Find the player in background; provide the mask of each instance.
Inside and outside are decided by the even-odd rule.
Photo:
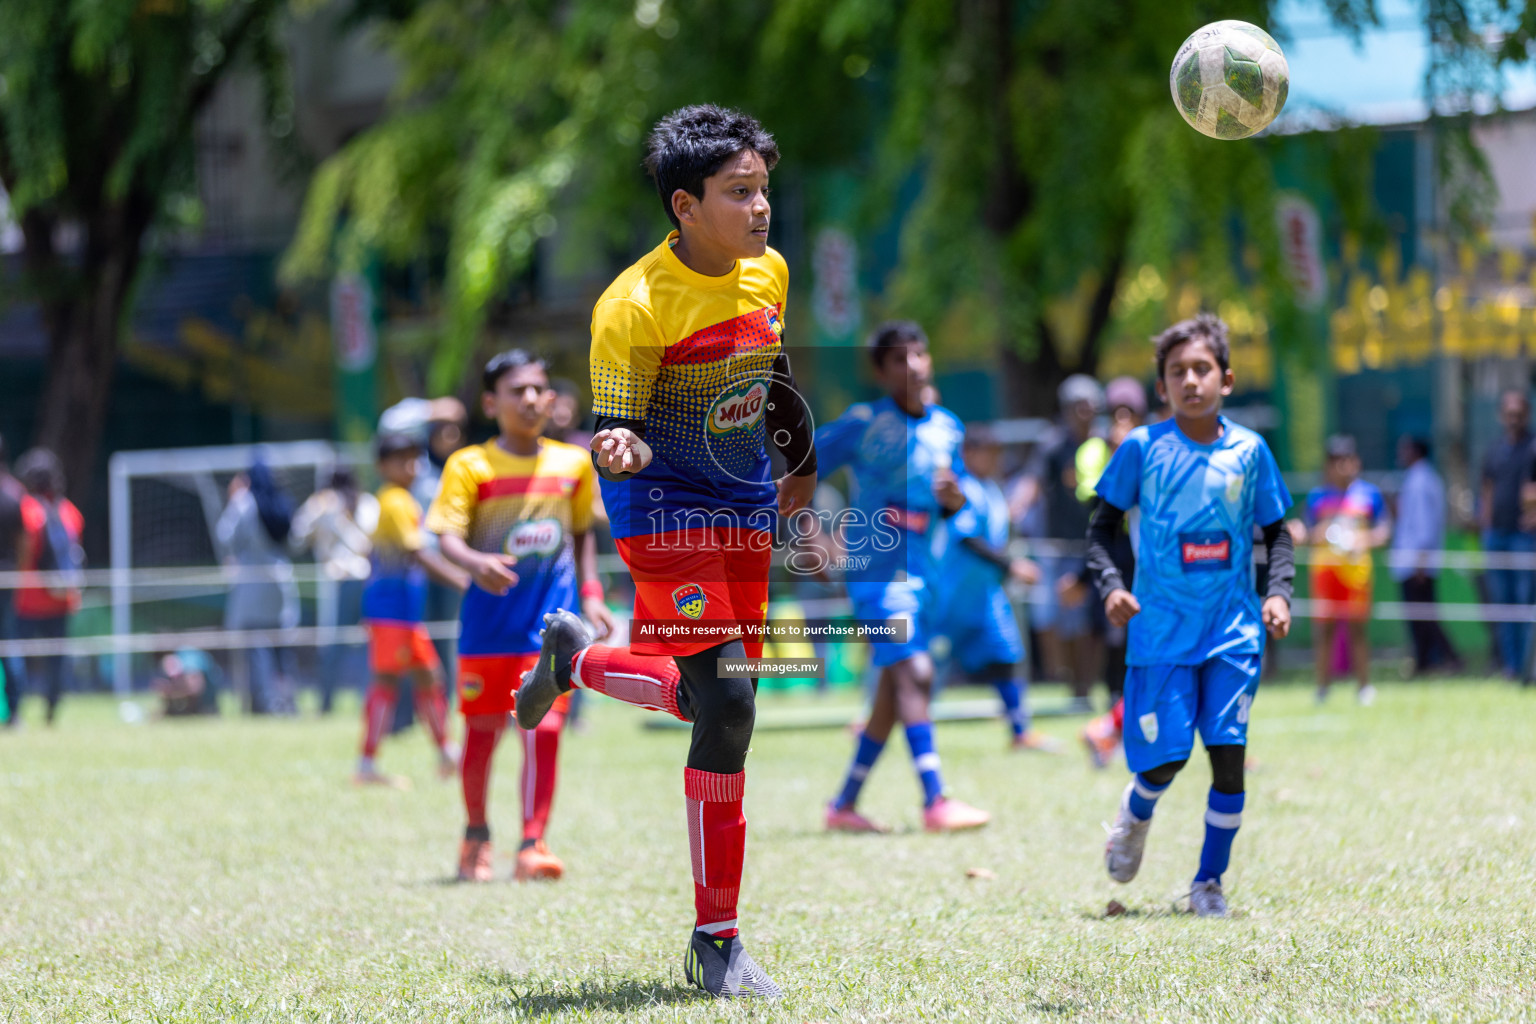
[[[555,396],[543,362],[516,348],[492,357],[483,371],[482,411],[499,427],[495,439],[454,452],[445,464],[440,488],[427,517],[428,528],[440,535],[443,554],[470,575],[472,582],[461,605],[458,690],[467,733],[461,775],[467,821],[457,869],[461,881],[489,881],[492,875],[492,848],[486,808],[492,757],[516,700],[522,676],[536,661],[544,615],[577,606],[601,634],[614,625],[595,568],[595,545],[591,532],[594,477],[587,451],[541,435]],[[561,699],[535,727],[523,732],[522,839],[513,876],[518,880],[561,878],[564,866],[543,841],[555,789],[559,740],[566,709]]]
[[[1098,501],[1096,486],[1109,460],[1132,430],[1144,423],[1147,412],[1146,392],[1141,382],[1131,377],[1119,377],[1106,384],[1105,395],[1111,422],[1105,438],[1090,438],[1079,447],[1076,458],[1079,499],[1093,507]],[[1094,767],[1102,769],[1114,758],[1121,746],[1124,708],[1123,690],[1126,671],[1126,628],[1109,625],[1105,636],[1105,676],[1112,703],[1109,711],[1090,720],[1079,734]],[[1134,586],[1136,512],[1132,510],[1110,550],[1111,556],[1128,589]]]
[[[781,345],[788,276],[784,259],[768,246],[768,174],[778,160],[777,143],[755,120],[738,112],[704,104],[674,111],[655,125],[645,161],[674,232],[611,284],[594,307],[590,364],[597,430],[591,441],[613,538],[636,584],[630,647],[593,646],[578,620],[563,612],[548,617],[539,661],[524,683],[516,718],[527,729],[539,720],[558,695],[577,685],[694,723],[684,782],[697,916],[683,964],[689,982],[718,997],[781,997],[782,991],[742,948],[737,909],[745,847],[744,768],[755,717],[755,677],[719,671],[719,662],[760,656],[775,518],[809,506],[817,482],[813,435]],[[775,482],[766,445],[770,439],[787,461],[787,474]]]
[[[952,661],[967,678],[992,685],[1002,699],[1014,749],[1060,752],[1059,742],[1032,729],[1027,699],[1028,685],[1024,642],[1005,585],[1009,580],[1032,585],[1040,579],[1039,567],[1028,559],[1011,557],[1007,550],[1011,527],[1007,501],[998,482],[1002,447],[986,427],[966,428],[962,448],[965,472],[958,480],[967,503],[949,519],[941,521],[937,535],[938,571],[934,579],[936,616],[934,631],[950,639]]]
[[[902,724],[922,789],[924,828],[935,832],[981,827],[991,815],[945,795],[929,705],[935,667],[928,652],[935,611],[937,568],[932,549],[937,525],[967,504],[955,467],[965,429],[951,411],[923,402],[933,368],[925,334],[915,322],[891,322],[872,333],[868,350],[877,381],[887,396],[872,403],[859,403],[815,433],[818,456],[824,474],[848,465],[855,483],[854,514],[839,524],[842,546],[851,556],[845,582],[856,619],[874,622],[905,621],[906,636],[902,641],[871,643],[871,661],[880,671],[874,702],[840,792],[827,807],[824,824],[828,830],[862,832],[886,830],[857,811],[856,803],[864,781],[898,722]],[[852,558],[868,557],[861,567]]]
[[[1340,630],[1347,633],[1349,659],[1357,679],[1359,704],[1370,706],[1376,695],[1370,680],[1370,645],[1368,630],[1373,600],[1372,550],[1390,542],[1391,528],[1381,490],[1359,477],[1361,466],[1354,437],[1336,434],[1325,442],[1324,482],[1309,493],[1304,504],[1304,520],[1312,550],[1310,567],[1311,595],[1317,604],[1314,643],[1318,703],[1325,701],[1333,680],[1333,659]]]
[[[379,521],[372,535],[371,573],[362,598],[362,618],[369,635],[369,661],[374,677],[365,698],[363,748],[354,781],[360,784],[402,785],[402,781],[379,772],[374,761],[381,738],[393,718],[402,678],[410,678],[417,710],[439,752],[440,771],[446,779],[458,769],[458,753],[449,743],[446,726],[446,702],[442,664],[423,624],[428,574],[461,591],[468,583],[464,574],[427,546],[421,529],[422,509],[411,493],[421,449],[415,439],[399,434],[381,434],[376,442],[377,469],[384,484],[377,493]]]
[[[1089,564],[1112,624],[1129,625],[1124,747],[1128,766],[1135,774],[1123,795],[1104,854],[1108,873],[1116,882],[1127,883],[1137,874],[1156,802],[1191,755],[1197,731],[1212,764],[1203,849],[1189,895],[1191,911],[1201,916],[1226,916],[1227,904],[1221,884],[1244,807],[1244,754],[1251,705],[1259,683],[1265,632],[1281,638],[1288,632],[1294,567],[1293,542],[1283,520],[1291,500],[1270,450],[1259,435],[1220,416],[1221,402],[1234,385],[1225,323],[1209,313],[1173,325],[1156,338],[1157,391],[1172,407],[1173,419],[1133,430],[1112,457],[1096,489],[1101,499],[1089,529]],[[1128,510],[1141,508],[1135,594],[1128,590],[1109,552]],[[1259,523],[1270,566],[1268,593],[1261,603],[1254,584],[1253,529]]]

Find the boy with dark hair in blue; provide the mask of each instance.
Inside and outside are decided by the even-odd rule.
[[[1226,327],[1216,316],[1204,314],[1174,325],[1156,338],[1157,390],[1174,411],[1170,420],[1133,430],[1112,457],[1096,489],[1102,500],[1089,529],[1089,569],[1103,597],[1108,620],[1128,627],[1124,744],[1127,764],[1135,774],[1125,791],[1105,850],[1106,867],[1112,879],[1125,884],[1136,876],[1156,802],[1189,759],[1198,730],[1212,765],[1204,845],[1189,896],[1191,910],[1199,916],[1226,917],[1227,905],[1221,882],[1243,811],[1246,729],[1260,677],[1265,631],[1279,639],[1288,633],[1294,568],[1293,542],[1282,521],[1292,501],[1264,439],[1220,415],[1221,399],[1234,389]],[[1140,506],[1139,553],[1133,593],[1127,590],[1109,552],[1114,539],[1131,507]],[[1262,605],[1255,587],[1253,548],[1254,524],[1260,525],[1271,571]]]

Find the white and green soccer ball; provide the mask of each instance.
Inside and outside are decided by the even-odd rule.
[[[1289,74],[1287,60],[1273,38],[1265,31],[1244,21],[1226,20],[1209,24],[1195,31],[1177,51],[1170,73],[1170,86],[1174,102],[1185,120],[1198,131],[1214,139],[1231,140],[1249,137],[1269,125],[1284,106],[1288,91]]]

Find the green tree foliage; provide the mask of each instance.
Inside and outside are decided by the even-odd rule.
[[[1075,368],[1092,369],[1127,274],[1152,265],[1169,277],[1196,277],[1211,300],[1259,285],[1271,296],[1283,296],[1273,220],[1275,142],[1216,142],[1189,130],[1172,107],[1167,80],[1170,58],[1189,31],[1220,16],[1270,25],[1269,0],[1234,0],[1217,10],[1194,0],[524,0],[424,0],[408,10],[397,4],[388,43],[406,71],[393,113],[326,163],[315,182],[284,272],[293,278],[320,274],[375,249],[402,261],[423,250],[435,228],[447,230],[446,328],[431,379],[442,390],[459,381],[489,307],[560,217],[574,220],[620,255],[661,221],[638,173],[642,136],[653,119],[682,102],[737,103],[760,117],[779,138],[785,155],[780,176],[851,167],[861,175],[863,224],[875,228],[901,210],[901,261],[880,302],[882,312],[918,316],[943,338],[1004,353],[1019,407],[1048,411],[1056,380]],[[1524,36],[1510,35],[1501,53],[1490,54],[1474,27],[1498,12],[1433,0],[1425,16],[1436,45],[1429,95],[1465,92],[1466,68],[1524,58]],[[1317,150],[1340,194],[1339,213],[1356,230],[1370,227],[1365,136],[1343,131]],[[1334,22],[1357,29],[1378,19],[1372,0],[1325,0]],[[915,203],[897,205],[912,181],[920,183]]]
[[[0,176],[24,240],[25,290],[38,301],[49,341],[47,378],[34,438],[61,454],[73,490],[89,487],[109,399],[125,316],[143,265],[147,240],[174,198],[194,196],[193,139],[194,121],[229,68],[246,58],[264,73],[268,117],[290,117],[277,22],[282,0],[6,0],[0,42]]]

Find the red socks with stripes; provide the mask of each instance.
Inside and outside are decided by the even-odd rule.
[[[728,775],[712,773],[685,768],[685,791],[696,905],[696,929],[724,939],[737,935],[737,905],[743,865],[746,829],[746,820],[742,811],[745,772]]]
[[[424,688],[415,688],[414,693],[416,713],[428,729],[436,748],[442,750],[447,744],[446,719],[446,701],[445,688],[441,682],[434,682],[431,686]]]
[[[475,832],[475,838],[488,838],[487,808],[489,777],[492,756],[500,738],[506,715],[467,715],[465,743],[461,767],[461,781],[469,828]]]
[[[549,817],[556,783],[558,750],[561,732],[565,719],[565,713],[558,703],[543,719],[534,730],[520,733],[524,746],[522,782],[523,838],[524,845],[543,838]]]
[[[591,645],[577,654],[572,663],[571,681],[574,686],[599,692],[629,704],[646,709],[663,711],[685,722],[678,710],[678,689],[680,673],[672,657],[636,655],[628,648]]]
[[[393,718],[398,689],[394,686],[387,686],[375,681],[368,687],[364,704],[364,734],[362,746],[362,756],[371,759],[376,756],[379,745],[386,730]]]

